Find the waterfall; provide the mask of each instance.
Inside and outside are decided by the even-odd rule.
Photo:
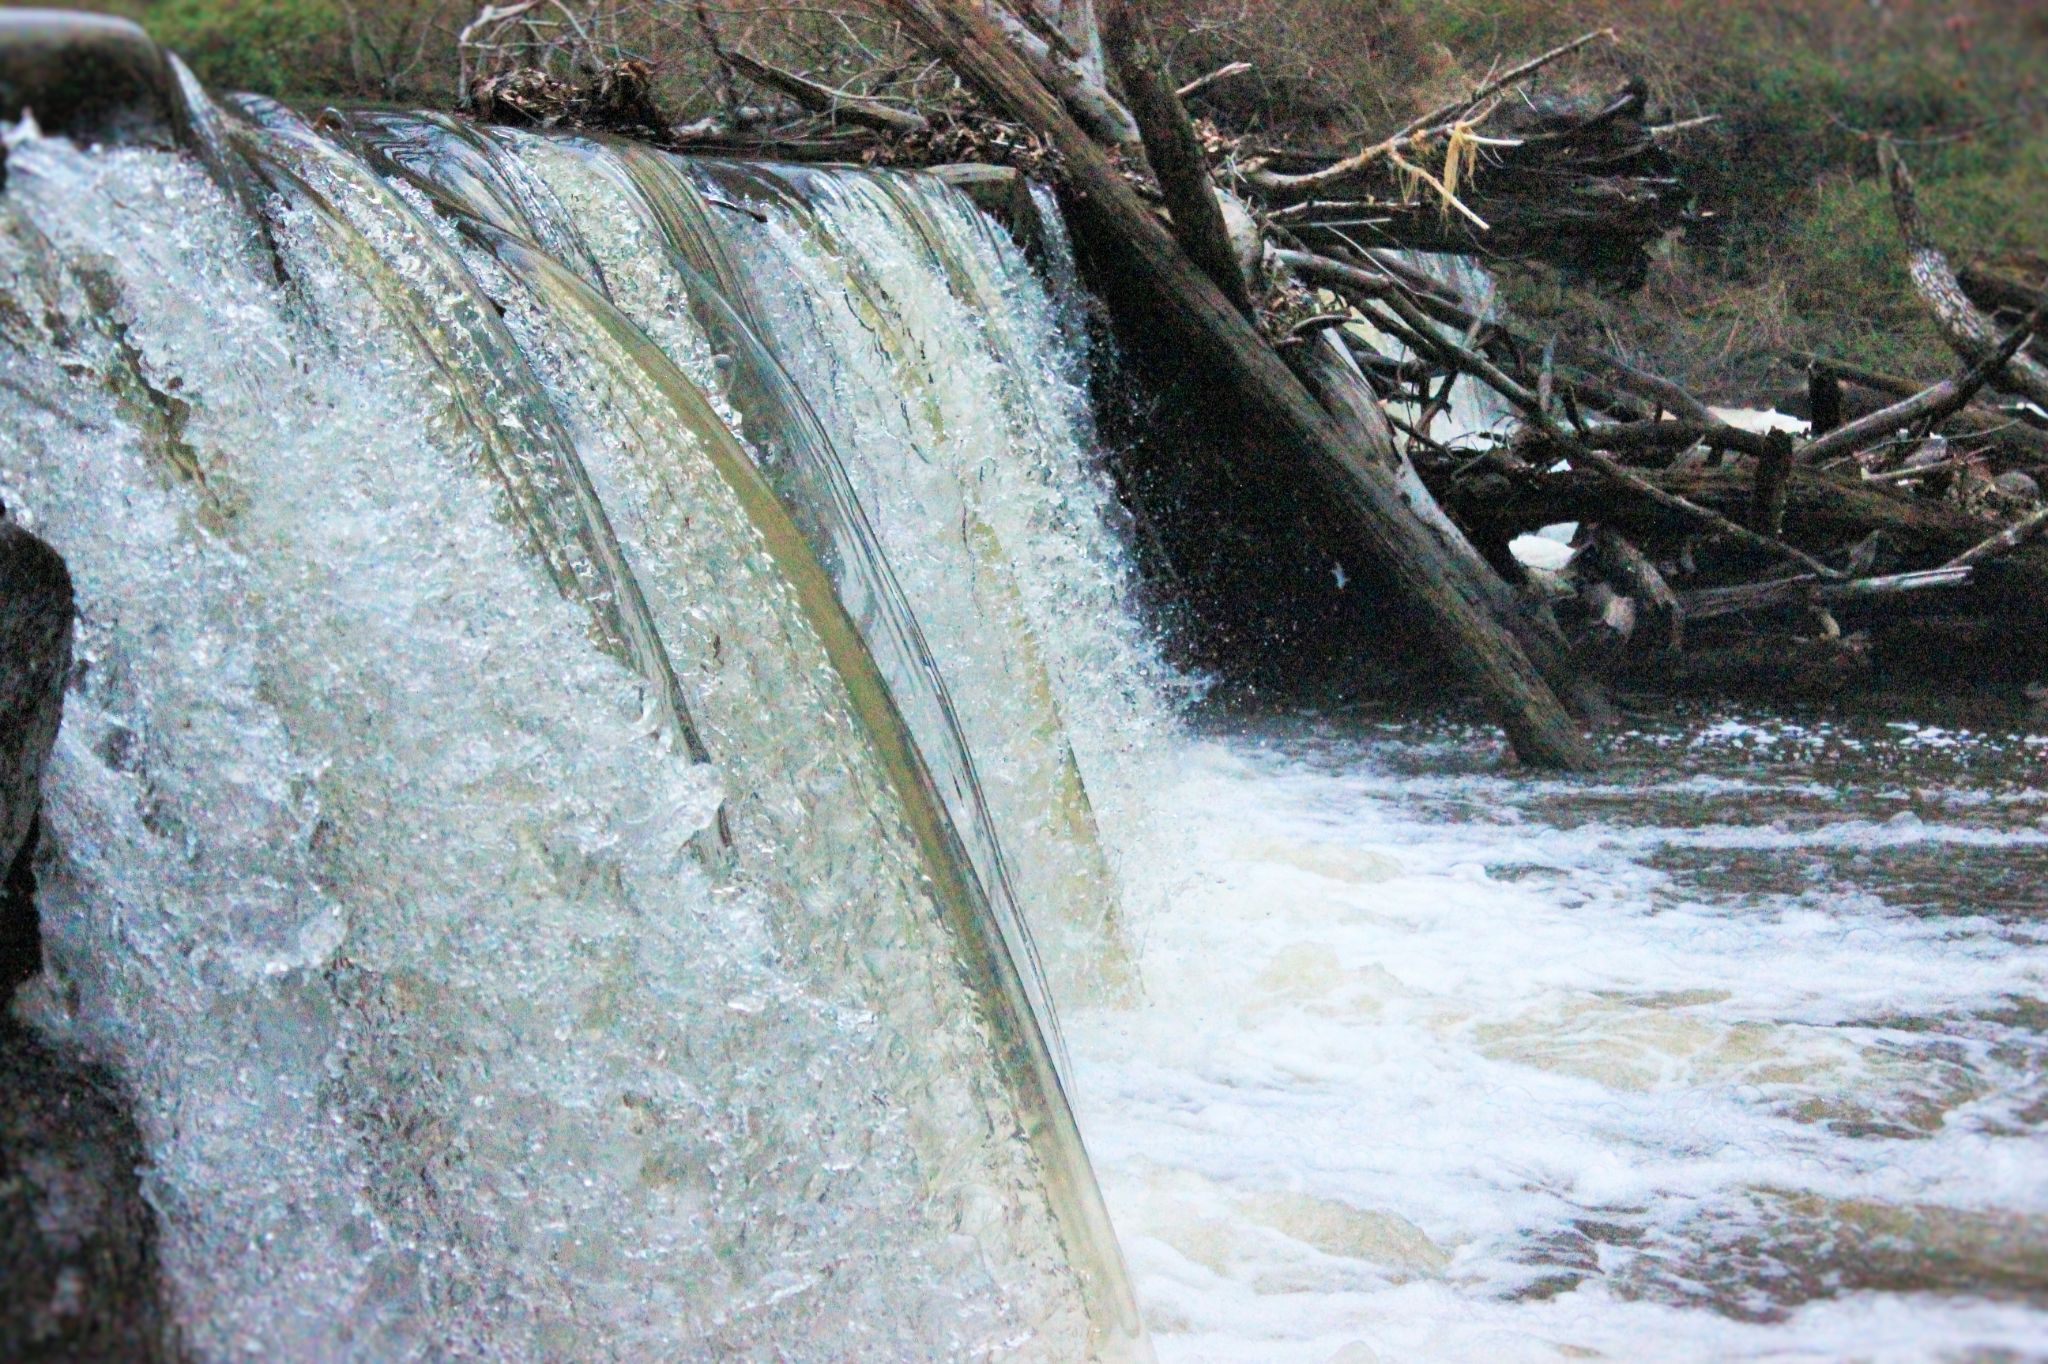
[[[1132,998],[1123,850],[1145,840],[1145,756],[1171,726],[1091,430],[1079,333],[1004,231],[933,177],[695,162],[601,139],[483,129],[431,115],[303,119],[261,100],[216,108],[181,69],[194,152],[98,149],[16,132],[0,213],[0,498],[69,560],[82,602],[78,665],[47,793],[43,910],[51,969],[28,1013],[108,1063],[136,1095],[176,1315],[197,1358],[1146,1358],[1131,1293],[1066,1096],[1058,1011]]]

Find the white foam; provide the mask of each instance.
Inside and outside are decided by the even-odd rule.
[[[2038,1343],[2048,1316],[1983,1299],[1981,1290],[2038,1272],[2048,1237],[2047,1142],[2038,1130],[2048,1048],[2025,1024],[1995,1021],[2015,1000],[2048,998],[2048,954],[2026,926],[1984,915],[1917,917],[1892,904],[1881,873],[1855,881],[1854,859],[1912,842],[2040,868],[2042,838],[2019,805],[1992,799],[1940,820],[1879,818],[1885,798],[1828,785],[1802,757],[1816,735],[1795,725],[1731,722],[1706,729],[1711,774],[1674,770],[1598,783],[1536,782],[1472,771],[1456,745],[1317,741],[1199,743],[1162,802],[1184,814],[1184,843],[1148,861],[1168,904],[1143,924],[1146,1007],[1070,1018],[1083,1121],[1163,1359],[1213,1361],[1925,1358],[1944,1349]],[[1805,894],[1774,892],[1745,859],[1811,856],[1844,851],[1851,881]],[[1859,1264],[1906,1276],[1944,1259],[1968,1266],[1944,1296],[1858,1285]],[[1780,810],[1828,795],[1842,807],[1807,828],[1778,827]],[[1662,865],[1671,849],[1740,860],[1684,876]],[[1835,1292],[1797,1289],[1804,1274],[1845,1280]],[[1662,827],[1656,812],[1689,810],[1689,827]],[[1759,770],[1750,740],[1785,759]],[[1969,894],[1957,871],[1950,898],[1966,912]]]

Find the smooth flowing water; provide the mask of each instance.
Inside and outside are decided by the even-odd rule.
[[[2048,1334],[2048,959],[2042,940],[2048,738],[2038,727],[1684,715],[1618,738],[1608,774],[1566,783],[1515,774],[1487,736],[1424,724],[1178,715],[1188,686],[1157,661],[1086,404],[1087,355],[1056,215],[1033,225],[1042,266],[931,177],[691,161],[594,138],[480,129],[440,116],[301,117],[257,100],[218,110],[187,82],[201,155],[91,151],[16,130],[0,210],[0,499],[68,556],[83,604],[78,667],[49,787],[42,903],[53,969],[25,1014],[108,1062],[136,1095],[176,1314],[198,1359],[1145,1359],[1241,1361],[2035,1358]]]

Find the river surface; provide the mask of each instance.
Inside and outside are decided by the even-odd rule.
[[[1696,712],[1642,724],[1614,741],[1614,765],[1593,780],[1543,780],[1515,774],[1483,731],[1355,717],[1218,723],[1180,752],[1161,802],[1184,819],[1136,860],[1160,893],[1136,918],[1146,998],[1134,1009],[1069,1014],[1081,1118],[1164,1361],[1869,1360],[2048,1360],[2048,790],[2048,722],[2020,715],[1942,723]]]

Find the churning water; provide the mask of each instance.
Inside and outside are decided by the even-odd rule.
[[[2048,1359],[2048,789],[2048,724],[1936,725],[1698,715],[1625,735],[1602,778],[1548,782],[1501,771],[1496,746],[1472,734],[1382,723],[1239,725],[1188,746],[1169,796],[1188,842],[1161,865],[1163,916],[1134,924],[1148,1003],[1138,1010],[1070,1018],[1086,1130],[1162,1359],[1211,1361],[1829,1360]]]
[[[2048,1331],[2048,952],[2040,941],[2048,740],[2025,731],[1698,718],[1629,735],[1597,782],[1524,779],[1481,736],[1408,726],[1231,720],[1188,729],[1143,624],[1085,399],[1085,360],[1056,216],[1031,225],[1040,268],[968,202],[927,177],[691,162],[612,142],[377,114],[308,123],[272,105],[216,110],[191,88],[201,158],[76,148],[17,130],[0,211],[0,497],[70,560],[82,604],[79,662],[49,789],[43,905],[53,971],[27,1012],[112,1064],[136,1094],[177,1318],[200,1359],[1144,1359],[1259,1361],[2030,1357]]]

